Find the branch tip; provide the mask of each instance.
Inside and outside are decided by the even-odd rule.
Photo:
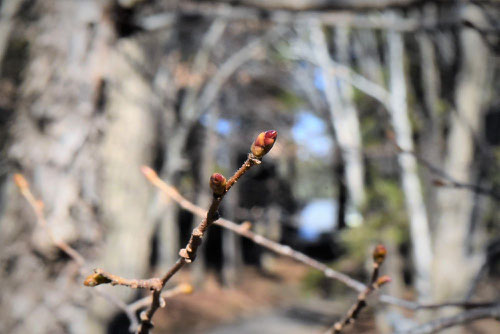
[[[381,265],[384,261],[387,254],[387,250],[385,246],[381,244],[380,244],[376,246],[373,252],[373,260],[377,265]]]
[[[107,284],[112,282],[113,281],[104,276],[97,270],[95,270],[94,274],[89,275],[84,281],[84,285],[90,287],[94,287],[101,284]]]
[[[256,158],[260,159],[271,150],[276,140],[277,136],[277,131],[273,130],[270,130],[265,132],[261,132],[257,137],[251,147],[251,152]]]

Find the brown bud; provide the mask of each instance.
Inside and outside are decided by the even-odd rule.
[[[387,252],[387,250],[384,245],[379,244],[379,245],[376,246],[373,252],[373,258],[374,262],[378,264],[378,265],[382,264],[385,259]]]
[[[16,173],[13,177],[16,185],[20,190],[24,190],[29,188],[29,184],[28,182],[22,174]]]
[[[214,173],[210,178],[210,187],[215,195],[223,195],[226,189],[226,179],[223,175],[218,173]]]
[[[85,279],[84,284],[86,286],[93,287],[102,284],[106,284],[111,282],[111,280],[103,276],[103,275],[99,273],[95,273],[91,275],[90,275]]]
[[[376,286],[379,287],[380,287],[386,284],[391,282],[392,280],[388,275],[384,275],[384,276],[379,277],[376,282]]]
[[[251,151],[254,156],[258,158],[261,158],[271,150],[277,137],[277,131],[273,130],[268,130],[270,131],[263,132],[259,134],[254,142],[251,147]]]

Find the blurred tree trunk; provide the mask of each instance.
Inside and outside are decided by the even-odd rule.
[[[430,272],[432,264],[432,255],[431,242],[428,221],[419,178],[416,159],[411,153],[399,153],[398,158],[401,170],[402,185],[405,196],[406,205],[409,213],[410,225],[410,235],[412,243],[412,251],[416,275],[416,286],[420,300],[428,300],[431,296]],[[412,131],[407,108],[406,84],[404,66],[404,50],[403,39],[400,33],[389,31],[387,35],[387,46],[390,80],[390,104],[389,109],[397,144],[403,151],[414,152],[414,147],[412,136]]]
[[[109,119],[101,146],[102,172],[101,188],[102,192],[102,212],[106,228],[106,238],[102,253],[102,258],[98,260],[99,266],[125,277],[144,277],[149,270],[153,224],[149,218],[147,209],[152,198],[153,189],[140,172],[141,165],[150,165],[153,160],[153,150],[155,135],[153,130],[155,119],[148,101],[152,99],[151,86],[138,69],[147,65],[147,59],[144,46],[135,39],[123,39],[118,40],[109,56],[109,88],[105,113]],[[93,305],[93,313],[99,315],[105,326],[109,320],[110,306],[101,300],[95,299]],[[113,289],[108,291],[123,300],[130,299],[136,292],[128,289]]]
[[[79,246],[79,250],[85,253],[85,245],[95,246],[102,238],[99,217],[100,170],[99,145],[103,128],[104,115],[100,111],[103,89],[103,79],[106,75],[105,61],[109,45],[114,39],[113,31],[105,14],[105,3],[100,1],[48,1],[33,1],[24,14],[23,24],[27,25],[25,40],[29,49],[29,57],[25,67],[13,121],[11,127],[12,144],[8,153],[8,160],[30,180],[34,193],[44,201],[47,220],[56,236],[71,244]],[[45,231],[37,227],[35,218],[25,201],[12,186],[10,179],[7,185],[8,201],[4,205],[0,219],[0,245],[3,255],[6,249],[11,249],[9,258],[18,263],[1,279],[4,293],[0,306],[0,331],[11,333],[29,333],[35,328],[40,332],[62,332],[85,333],[87,317],[81,311],[81,304],[88,296],[86,291],[80,288],[81,277],[74,281],[75,269],[73,264],[61,265],[67,261],[53,246]],[[17,241],[22,241],[24,245],[18,249]]]
[[[456,179],[466,183],[472,183],[474,172],[474,147],[475,137],[480,133],[484,102],[490,61],[488,49],[479,33],[471,29],[463,28],[460,33],[460,39],[462,54],[460,70],[455,95],[456,111],[451,113],[450,130],[447,140],[447,153],[445,158],[444,167],[447,174]],[[472,214],[474,194],[465,189],[441,188],[438,193],[438,200],[439,214],[435,242],[436,252],[434,262],[434,294],[437,301],[450,299],[459,300],[465,297],[467,290],[479,268],[483,259],[483,254],[470,254],[467,250],[468,235]],[[481,13],[477,7],[465,6],[461,9],[463,17],[477,24],[485,23]]]
[[[441,135],[442,127],[442,117],[438,112],[438,107],[440,100],[440,85],[441,85],[435,49],[433,43],[430,32],[417,32],[416,37],[420,55],[419,59],[421,75],[421,85],[423,93],[423,103],[424,125],[421,131],[419,146],[421,155],[427,160],[438,166],[442,166],[442,158],[443,140]],[[435,177],[429,169],[423,169],[422,174],[425,187],[426,209],[427,207],[429,226],[433,232],[437,224],[437,214],[438,210],[437,205],[436,192],[432,182]],[[435,4],[427,4],[422,11],[413,15],[420,19],[424,19],[430,24],[437,22],[437,8]]]
[[[353,205],[357,208],[361,206],[364,200],[364,168],[361,150],[362,149],[360,128],[357,113],[352,101],[352,89],[350,85],[335,77],[335,64],[331,60],[325,36],[321,26],[317,21],[311,26],[311,37],[313,45],[313,51],[317,64],[321,67],[321,71],[324,84],[324,91],[329,107],[331,121],[335,132],[336,139],[342,151],[342,157],[345,163],[345,169],[346,183],[349,193],[349,198]],[[339,28],[336,38],[337,50],[344,49],[348,49],[348,37],[347,30]],[[340,51],[340,58],[346,60],[347,56]]]

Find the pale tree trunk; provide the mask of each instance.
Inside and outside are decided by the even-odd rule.
[[[311,36],[313,47],[313,52],[317,63],[321,68],[324,84],[324,88],[332,123],[337,141],[342,150],[342,157],[345,162],[345,167],[346,183],[348,190],[350,200],[355,207],[359,208],[362,204],[364,200],[364,169],[361,151],[362,147],[361,140],[360,128],[356,110],[352,103],[352,88],[346,83],[335,77],[335,72],[336,66],[330,57],[324,33],[321,26],[317,21],[311,24]],[[339,36],[341,40],[339,46],[345,47],[346,37],[347,31],[342,31]]]
[[[423,94],[423,110],[424,124],[419,145],[423,158],[438,166],[442,165],[442,156],[443,142],[441,134],[441,118],[438,114],[438,108],[440,93],[440,82],[439,73],[435,50],[430,33],[426,32],[420,32],[416,35],[420,56],[421,83]],[[436,191],[432,184],[434,176],[428,169],[423,169],[422,174],[425,184],[426,205],[430,229],[434,231],[436,224],[438,208],[436,206]],[[430,24],[435,24],[437,20],[437,8],[435,4],[428,4],[423,9],[423,13],[416,13],[415,17],[421,19],[423,14],[424,19]]]
[[[120,39],[109,56],[109,90],[105,112],[109,118],[100,152],[103,163],[103,170],[101,183],[102,195],[102,208],[106,230],[105,240],[101,258],[97,260],[98,266],[124,277],[145,277],[148,271],[153,227],[153,223],[148,216],[148,206],[152,199],[153,189],[140,172],[141,165],[151,165],[155,135],[153,131],[155,122],[149,102],[152,98],[151,86],[137,70],[137,64],[146,64],[147,58],[143,47],[135,39]],[[103,328],[109,321],[109,317],[114,310],[101,300],[96,299],[93,303],[92,313],[99,316]],[[112,289],[107,292],[113,294],[122,300],[130,299],[136,292],[129,289]],[[102,329],[92,327],[92,332],[98,332]],[[89,319],[89,326],[94,326],[93,319]]]
[[[471,29],[463,29],[460,33],[462,58],[455,98],[457,110],[451,114],[450,132],[447,139],[447,152],[444,165],[446,173],[453,178],[466,183],[471,183],[474,172],[474,136],[480,132],[480,124],[482,117],[490,61],[488,49],[479,33]],[[465,189],[444,188],[439,190],[438,197],[439,216],[435,244],[436,255],[434,262],[434,296],[437,301],[450,299],[459,300],[465,297],[467,290],[479,268],[483,258],[482,253],[476,254],[468,254],[467,249],[468,232],[470,226],[474,195]],[[462,13],[466,18],[480,23],[484,21],[478,8],[471,6],[464,6]]]
[[[56,237],[74,245],[85,254],[86,247],[81,245],[95,245],[101,237],[101,227],[98,223],[99,193],[99,161],[98,157],[103,118],[97,103],[101,92],[101,79],[106,74],[102,62],[110,43],[114,38],[111,28],[104,19],[103,1],[35,1],[30,9],[39,18],[31,23],[26,36],[30,52],[18,98],[18,103],[11,128],[12,144],[7,156],[30,181],[34,193],[44,202],[47,221]],[[25,201],[13,187],[9,177],[7,188],[8,200],[1,215],[0,253],[19,260],[6,277],[1,277],[3,293],[0,303],[0,331],[8,333],[30,333],[34,328],[41,333],[58,333],[63,332],[86,333],[86,315],[81,306],[89,296],[87,290],[81,289],[81,278],[72,263],[60,266],[68,260],[61,257],[43,229],[37,227],[35,218]]]
[[[418,174],[416,158],[412,154],[402,153],[398,157],[401,173],[401,180],[410,222],[410,235],[412,243],[412,249],[416,278],[416,287],[420,300],[428,300],[431,295],[430,271],[432,264],[432,252],[428,221]],[[413,152],[414,148],[412,137],[412,132],[408,114],[404,65],[404,46],[401,34],[390,30],[387,34],[387,45],[390,81],[390,104],[389,109],[397,144],[404,151]]]

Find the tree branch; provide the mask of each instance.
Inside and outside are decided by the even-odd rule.
[[[220,218],[214,223],[250,240],[263,247],[278,254],[292,259],[314,269],[321,271],[327,277],[343,283],[354,290],[361,292],[368,288],[365,284],[331,268],[324,264],[288,246],[280,244],[264,237],[251,231],[248,224],[238,224],[224,218]],[[191,202],[179,193],[176,188],[164,182],[151,168],[145,166],[141,169],[149,182],[169,198],[178,203],[180,207],[200,217],[205,217],[207,211]],[[406,300],[387,295],[380,295],[378,299],[382,302],[410,310],[415,311],[426,309],[434,309],[448,307],[455,307],[470,308],[483,307],[487,305],[497,305],[499,302],[480,302],[476,303],[460,301],[437,304],[424,304]]]
[[[441,330],[473,321],[481,319],[490,318],[500,318],[500,306],[494,306],[496,307],[478,308],[463,312],[457,315],[453,316],[436,319],[427,323],[417,326],[407,331],[400,332],[406,334],[418,334],[433,333]]]
[[[92,287],[102,284],[111,283],[113,286],[119,284],[135,288],[139,287],[152,289],[151,303],[148,309],[140,314],[140,323],[136,333],[142,334],[149,333],[149,329],[153,328],[152,318],[157,310],[162,304],[161,292],[170,278],[176,274],[186,263],[190,263],[195,260],[198,247],[202,243],[202,239],[207,230],[219,217],[218,209],[221,202],[225,195],[231,188],[253,165],[260,164],[262,158],[273,146],[277,136],[277,132],[273,130],[260,133],[251,147],[251,152],[245,162],[235,174],[227,181],[221,174],[214,173],[210,179],[210,186],[213,191],[213,197],[212,202],[203,220],[192,232],[190,239],[185,248],[179,250],[179,259],[167,272],[161,279],[155,278],[144,280],[132,279],[134,280],[125,279],[115,275],[107,273],[99,269],[95,270],[94,274],[88,276],[84,283],[87,286]],[[147,167],[143,167],[142,171],[147,176],[152,174],[157,177],[156,173],[151,169]]]

